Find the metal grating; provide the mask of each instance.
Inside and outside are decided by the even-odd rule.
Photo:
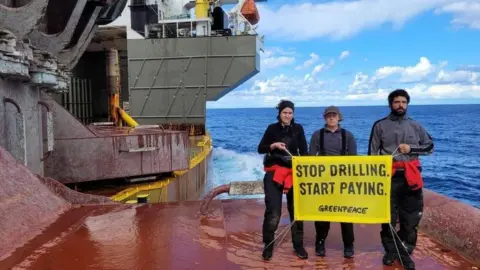
[[[71,77],[71,79],[68,92],[62,95],[62,106],[67,110],[81,122],[84,124],[89,124],[93,122],[93,115],[92,92],[92,84],[90,79],[85,79],[81,78]]]

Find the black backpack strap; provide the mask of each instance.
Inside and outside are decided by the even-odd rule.
[[[346,134],[346,130],[342,128],[341,131],[342,147],[342,151],[341,155],[345,155],[347,154],[346,147],[347,149],[346,145],[347,143]]]
[[[319,147],[320,145],[319,154],[321,155],[325,155],[324,146],[324,128],[321,128],[319,134]]]

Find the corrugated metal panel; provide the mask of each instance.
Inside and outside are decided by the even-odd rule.
[[[260,71],[257,64],[256,41],[256,36],[233,36],[221,37],[132,40],[128,40],[128,58],[130,106],[131,115],[141,124],[205,124],[206,101],[215,101]]]

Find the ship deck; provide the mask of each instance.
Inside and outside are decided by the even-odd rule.
[[[268,262],[261,261],[261,229],[264,207],[262,199],[250,199],[246,200],[215,200],[210,203],[208,215],[203,217],[199,215],[200,202],[196,201],[178,203],[150,204],[87,205],[75,206],[62,215],[39,235],[17,250],[0,263],[0,269],[20,268],[27,269],[232,269],[402,269],[398,263],[390,267],[383,266],[381,262],[382,252],[379,236],[379,225],[355,225],[355,238],[356,254],[354,259],[343,259],[341,237],[338,224],[332,224],[330,234],[327,241],[327,257],[321,258],[314,255],[314,228],[312,222],[305,222],[305,246],[310,255],[308,260],[301,260],[294,256],[292,251],[289,231],[280,246],[275,252],[272,260]],[[418,269],[478,269],[479,266],[469,262],[450,249],[421,232],[414,258]],[[290,225],[285,204],[278,231]]]

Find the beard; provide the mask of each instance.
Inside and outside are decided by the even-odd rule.
[[[391,114],[398,117],[401,117],[405,115],[407,111],[406,109],[400,110],[399,109],[395,110],[391,108]]]

